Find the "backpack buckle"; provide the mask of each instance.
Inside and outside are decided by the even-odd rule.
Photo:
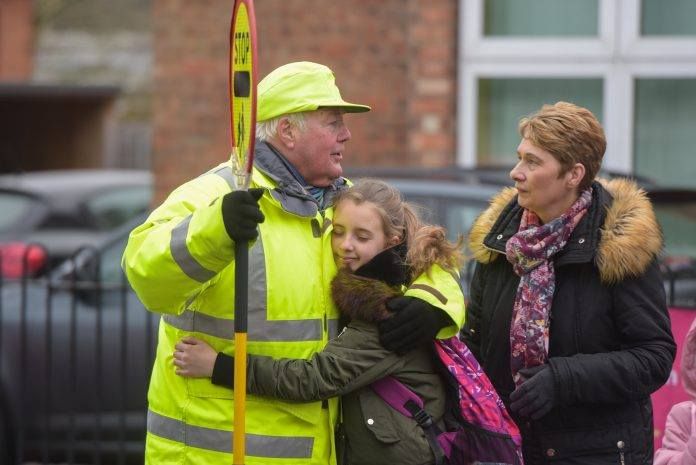
[[[432,418],[425,410],[421,408],[413,401],[409,400],[405,405],[405,406],[409,411],[412,415],[414,419],[418,424],[420,426],[424,428],[428,428],[432,426],[433,422]]]

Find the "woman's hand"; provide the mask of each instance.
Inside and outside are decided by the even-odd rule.
[[[183,338],[180,342],[175,345],[174,358],[173,362],[176,367],[175,371],[177,375],[194,378],[211,377],[212,375],[217,353],[210,345],[203,341],[190,336]]]

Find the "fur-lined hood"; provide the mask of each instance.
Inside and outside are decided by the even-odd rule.
[[[619,282],[627,277],[641,275],[660,252],[662,248],[662,235],[651,204],[645,192],[629,179],[616,178],[611,180],[598,180],[594,185],[593,203],[589,210],[595,209],[594,215],[601,223],[597,222],[598,235],[594,252],[594,260],[599,270],[602,282],[608,284]],[[469,246],[474,259],[481,263],[489,263],[496,259],[500,252],[487,246],[490,236],[494,231],[499,234],[502,220],[510,223],[515,216],[517,226],[522,209],[516,204],[517,189],[509,187],[492,198],[490,206],[474,221],[469,237]],[[594,222],[592,215],[588,212],[576,229],[591,228]],[[596,200],[605,197],[603,191],[609,192],[606,200]]]
[[[366,263],[353,272],[345,269],[341,269],[331,283],[332,297],[338,309],[344,318],[350,320],[361,320],[367,322],[377,322],[389,317],[389,312],[385,305],[387,301],[402,294],[401,287],[407,283],[410,275],[410,268],[406,263],[407,245],[403,242],[379,253]]]
[[[387,301],[402,294],[399,286],[390,287],[386,282],[357,275],[345,269],[341,269],[333,280],[331,286],[333,299],[338,309],[343,315],[351,320],[361,320],[367,322],[377,322],[389,317],[389,312],[386,307]]]

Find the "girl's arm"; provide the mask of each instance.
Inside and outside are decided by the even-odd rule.
[[[176,374],[185,377],[200,378],[213,376],[216,359],[218,355],[214,349],[204,341],[188,335],[175,345],[175,351],[173,355]],[[224,357],[233,358],[225,355]],[[230,383],[229,387],[233,386]]]
[[[175,347],[175,351],[173,355],[176,374],[185,377],[201,378],[210,377],[213,384],[225,387],[233,388],[234,376],[233,377],[234,357],[221,352],[217,353],[211,346],[204,341],[190,336],[182,339]]]
[[[396,372],[403,368],[406,358],[386,350],[379,344],[378,333],[375,325],[354,320],[338,337],[331,340],[322,352],[314,354],[311,359],[275,359],[263,356],[249,356],[247,387],[249,392],[253,394],[294,401],[313,401],[343,395],[366,386],[383,377]]]
[[[404,358],[383,349],[378,340],[378,334],[374,325],[355,321],[338,337],[331,340],[322,352],[317,353],[310,359],[275,359],[266,356],[248,355],[247,390],[253,394],[297,401],[313,401],[342,395],[365,386],[400,369],[404,363]],[[233,386],[233,358],[223,353],[217,353],[205,342],[189,337],[177,344],[174,359],[177,374],[189,377],[212,377],[213,383],[229,387]]]

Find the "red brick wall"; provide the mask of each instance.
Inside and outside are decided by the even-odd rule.
[[[372,105],[371,113],[346,116],[353,136],[345,161],[346,166],[375,165],[420,165],[441,166],[454,163],[455,158],[456,42],[457,0],[353,0],[256,0],[255,5],[259,43],[259,78],[286,62],[305,60],[320,62],[332,68],[345,100]],[[153,162],[160,198],[177,185],[225,159],[229,151],[229,111],[226,99],[228,39],[232,0],[154,0],[155,54],[154,79],[154,147]]]
[[[33,12],[31,0],[0,0],[0,80],[9,81],[17,81],[28,80],[31,76],[33,65]]]

